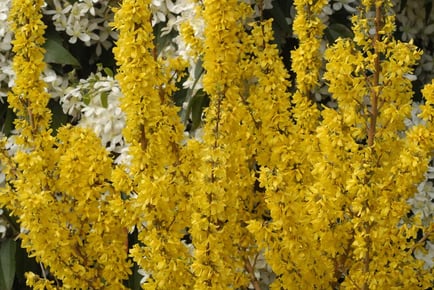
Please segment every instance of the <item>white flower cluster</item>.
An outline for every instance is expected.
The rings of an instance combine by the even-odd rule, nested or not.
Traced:
[[[276,275],[275,274],[267,262],[262,251],[256,257],[254,261],[250,260],[250,263],[254,265],[254,274],[262,290],[263,289],[268,289],[272,282],[276,279]],[[250,284],[248,288],[251,289],[255,289],[254,285]]]
[[[419,184],[417,188],[417,192],[414,197],[410,198],[408,201],[412,206],[412,210],[414,214],[420,216],[421,219],[424,226],[428,226],[434,219],[434,188],[433,184],[434,180],[434,166],[430,166],[427,171],[425,175],[425,180]]]
[[[428,2],[423,0],[414,0],[410,1],[406,1],[406,5],[401,9],[398,0],[396,4],[395,9],[397,13],[396,18],[399,24],[398,26],[401,33],[401,41],[409,41],[413,39],[418,39],[418,44],[424,53],[421,58],[419,66],[416,68],[415,73],[418,79],[424,84],[428,83],[434,78],[433,59],[434,52],[431,47],[433,47],[431,43],[434,35],[434,9],[429,8]]]
[[[6,235],[7,231],[7,230],[10,225],[6,219],[5,220],[5,214],[3,209],[0,209],[0,239],[4,239]]]
[[[329,1],[329,2],[324,8],[324,13],[328,15],[332,15],[333,13],[341,10],[342,9],[349,13],[354,13],[358,11],[355,7],[360,4],[359,2],[361,1],[357,0],[332,0],[334,1]]]
[[[434,165],[432,164],[429,168],[426,174],[426,178],[423,182],[419,184],[416,195],[408,200],[409,204],[411,204],[413,213],[421,218],[422,222],[425,226],[429,226],[429,224],[433,222],[434,218],[434,188],[433,184],[434,180]],[[423,248],[417,248],[415,251],[415,257],[425,262],[425,268],[434,268],[434,241],[427,240]]]
[[[96,45],[96,56],[102,55],[102,48],[107,50],[111,48],[113,44],[113,40],[117,39],[117,33],[111,29],[110,24],[113,20],[113,13],[111,9],[109,0],[80,0],[76,1],[60,0],[53,0],[52,2],[54,7],[46,6],[43,10],[44,15],[51,15],[52,20],[56,30],[65,32],[69,37],[69,43],[74,44],[79,40],[83,42],[87,46]]]
[[[119,106],[119,100],[121,93],[118,83],[110,76],[103,76],[101,72],[93,73],[86,79],[81,79],[76,86],[67,88],[67,92],[60,100],[64,112],[69,115],[73,116],[74,120],[77,121],[79,126],[90,128],[100,137],[103,145],[110,151],[120,153],[125,146],[122,134],[122,130],[125,125],[125,117]]]
[[[201,82],[198,82],[194,79],[196,67],[198,63],[198,60],[192,56],[191,47],[188,45],[180,34],[181,27],[185,22],[192,26],[196,38],[203,39],[204,37],[204,30],[205,24],[202,17],[198,16],[197,6],[195,2],[191,0],[153,0],[151,7],[153,14],[152,24],[154,26],[162,22],[164,25],[160,32],[160,37],[163,37],[173,32],[176,34],[160,51],[160,55],[166,57],[180,57],[189,62],[189,79],[184,83],[184,87],[198,90],[197,89],[201,88]]]

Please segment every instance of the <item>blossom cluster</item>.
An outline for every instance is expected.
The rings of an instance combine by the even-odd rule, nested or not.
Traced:
[[[422,93],[425,103],[412,102],[415,81],[427,84],[432,78],[431,35],[434,30],[428,7],[419,0],[392,9],[392,1],[356,0],[296,0],[278,25],[292,25],[291,37],[299,42],[291,53],[291,64],[284,63],[275,20],[267,19],[281,2],[265,0],[194,0],[98,1],[94,0],[10,1],[0,2],[0,101],[5,100],[17,117],[12,135],[0,140],[0,202],[20,218],[23,246],[44,265],[59,282],[28,273],[27,284],[35,288],[86,288],[123,287],[122,280],[132,273],[128,253],[144,277],[141,282],[143,289],[193,288],[197,289],[254,288],[351,288],[366,289],[431,286],[433,270],[434,171],[431,160],[433,129],[433,85],[427,85]],[[60,61],[46,65],[43,60],[45,28],[42,18],[64,40],[61,45],[69,57],[89,60],[89,69]],[[49,102],[60,105],[66,125],[53,128]],[[7,235],[7,223],[0,218],[0,237]],[[112,48],[117,67],[106,58]],[[194,129],[188,129],[188,118],[195,122]],[[394,13],[400,25],[396,32]],[[351,29],[336,32],[351,23]],[[33,11],[20,16],[22,9]],[[424,54],[413,44],[421,44]]]
[[[120,108],[120,104],[119,100],[122,96],[118,83],[112,76],[105,76],[99,71],[90,75],[87,79],[82,79],[73,87],[68,87],[64,95],[60,98],[60,102],[65,113],[71,116],[80,126],[93,129],[96,135],[101,139],[102,143],[109,151],[113,152],[120,153],[124,147],[124,140],[122,134],[122,130],[125,125],[125,119],[124,114]]]
[[[105,0],[101,1],[95,0],[81,0],[77,1],[59,0],[52,0],[53,8],[48,5],[44,7],[43,12],[46,15],[50,15],[56,30],[56,31],[65,32],[69,37],[68,42],[74,44],[78,41],[82,42],[87,46],[96,45],[95,51],[97,56],[101,55],[102,49],[109,50],[113,45],[113,40],[117,39],[117,33],[111,29],[109,24],[113,19],[113,14],[111,8],[111,0]]]

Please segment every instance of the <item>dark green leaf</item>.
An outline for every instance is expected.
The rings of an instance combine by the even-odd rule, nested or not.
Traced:
[[[194,130],[196,129],[200,126],[202,115],[203,109],[209,105],[209,99],[205,92],[203,90],[199,90],[191,100],[189,104],[189,108],[188,112],[191,112],[192,124],[192,128],[190,129]]]
[[[36,262],[35,258],[30,258],[27,253],[25,249],[21,247],[21,239],[17,240],[16,257],[16,278],[14,288],[17,289],[29,289],[26,287],[26,283],[25,272],[32,272],[37,274],[41,273],[40,265]]]
[[[53,135],[57,130],[58,128],[67,123],[68,117],[63,111],[62,107],[59,102],[51,99],[48,105],[52,113],[52,120],[51,127],[53,130]]]
[[[16,263],[15,265],[16,242],[12,239],[7,239],[2,241],[0,245],[0,289],[8,290],[12,289],[13,283],[15,277]]]
[[[109,68],[108,67],[104,67],[103,69],[106,75],[110,77],[113,77],[114,75],[113,71]]]
[[[425,0],[425,23],[428,23],[431,13],[433,4],[432,0]]]
[[[47,38],[44,47],[46,51],[44,58],[45,62],[66,65],[71,65],[76,67],[80,67],[80,64],[78,60],[65,48],[57,41],[51,38]]]
[[[128,281],[125,283],[128,288],[132,290],[139,290],[141,289],[140,284],[142,277],[138,272],[139,268],[137,264],[134,262],[132,267],[131,268],[132,272],[129,277]],[[128,246],[130,250],[135,244],[136,246],[139,242],[138,237],[138,234],[137,227],[133,232],[128,235]]]
[[[198,79],[199,79],[203,72],[204,71],[203,66],[203,62],[202,58],[199,58],[196,64],[194,72],[194,77],[196,81],[194,85],[195,85]]]
[[[275,23],[277,24],[280,29],[286,31],[290,31],[290,27],[286,19],[287,16],[285,16],[284,11],[280,5],[280,3],[279,2],[275,2],[274,4],[273,2],[273,7],[270,12],[273,18]],[[290,7],[289,4],[288,7]]]
[[[400,7],[400,11],[398,12],[402,12],[405,7],[407,4],[407,0],[401,0]]]
[[[100,97],[102,105],[104,108],[108,108],[108,92],[102,92]]]
[[[9,136],[13,128],[13,120],[15,119],[15,115],[12,110],[8,105],[7,100],[3,99],[4,104],[0,102],[0,131],[1,131],[7,136]]]
[[[351,38],[353,37],[353,33],[350,28],[342,24],[338,23],[333,23],[328,26],[325,31],[325,34],[329,42],[332,43],[338,38]]]

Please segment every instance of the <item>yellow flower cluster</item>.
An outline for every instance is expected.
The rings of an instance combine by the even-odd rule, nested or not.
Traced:
[[[10,209],[12,213],[18,217],[22,232],[19,236],[22,240],[22,246],[44,266],[62,284],[39,277],[32,273],[27,273],[27,284],[36,289],[78,288],[83,289],[123,289],[123,280],[127,278],[130,271],[130,265],[127,261],[126,234],[118,216],[111,211],[111,206],[120,196],[111,185],[111,160],[98,138],[90,131],[79,128],[64,127],[57,132],[56,138],[53,137],[49,128],[51,115],[47,105],[49,97],[45,90],[45,85],[41,78],[41,73],[44,67],[43,57],[44,29],[41,10],[44,1],[13,1],[10,18],[15,35],[14,46],[14,69],[16,73],[16,83],[12,93],[7,98],[19,118],[15,125],[20,134],[17,138],[19,149],[15,155],[11,156],[6,152],[3,139],[0,157],[3,164],[7,165],[6,174],[7,184],[0,192],[0,203]]]
[[[296,75],[295,95],[288,94],[289,78],[273,40],[272,20],[246,23],[254,11],[244,0],[205,0],[195,2],[205,23],[204,39],[195,38],[192,26],[186,22],[181,31],[194,57],[203,59],[203,88],[211,101],[205,112],[203,140],[184,140],[183,126],[171,98],[185,68],[181,60],[163,58],[154,43],[150,0],[124,0],[116,11],[113,25],[120,33],[114,52],[119,69],[116,77],[123,91],[122,108],[128,118],[124,133],[132,163],[113,168],[112,161],[96,136],[86,129],[66,126],[51,136],[47,94],[40,75],[44,66],[42,48],[44,28],[40,11],[43,0],[13,1],[11,17],[16,38],[14,42],[16,85],[8,100],[19,118],[16,125],[21,134],[19,138],[20,149],[16,155],[9,156],[1,140],[0,159],[7,175],[7,185],[0,190],[0,204],[8,207],[17,216],[22,227],[22,245],[45,266],[58,281],[52,281],[32,273],[27,273],[27,284],[35,289],[124,289],[122,282],[132,273],[128,255],[149,275],[142,287],[146,289],[240,289],[251,284],[260,289],[254,271],[255,258],[262,250],[277,277],[270,289],[410,289],[431,287],[433,270],[423,268],[423,262],[414,258],[413,251],[422,248],[434,225],[422,226],[418,216],[409,216],[409,206],[405,201],[415,192],[415,185],[422,177],[434,147],[434,83],[425,87],[423,94],[426,99],[421,115],[425,122],[406,130],[404,119],[410,116],[412,93],[411,82],[408,77],[421,54],[412,43],[403,43],[393,39],[394,23],[390,0],[363,0],[359,15],[353,18],[354,39],[339,39],[325,51],[325,79],[338,105],[337,109],[319,108],[311,101],[312,89],[316,86],[323,61],[320,51],[323,28],[319,16],[327,0],[294,0],[297,13],[293,28],[301,44],[292,54],[292,67]],[[129,250],[128,230],[138,231],[138,242]],[[191,235],[192,249],[181,241],[186,233]]]
[[[293,2],[297,12],[294,20],[293,27],[294,34],[298,37],[299,43],[299,47],[291,52],[292,70],[296,75],[296,89],[295,93],[292,97],[292,103],[295,105],[292,110],[292,118],[297,122],[298,126],[297,131],[302,134],[310,134],[314,129],[319,118],[319,113],[315,105],[312,101],[312,90],[318,85],[319,73],[323,63],[322,54],[320,50],[323,32],[325,26],[321,21],[319,16],[323,8],[328,1],[324,0],[318,0],[314,1],[308,0],[297,0]]]
[[[49,95],[45,89],[46,85],[41,78],[41,74],[44,70],[45,64],[43,60],[44,56],[44,50],[42,46],[45,41],[44,36],[45,25],[42,20],[42,15],[39,10],[44,1],[40,0],[33,1],[14,1],[10,11],[11,30],[14,32],[15,38],[12,42],[15,55],[13,61],[13,68],[16,74],[15,84],[13,89],[13,93],[9,93],[8,100],[18,118],[15,123],[15,128],[21,132],[20,143],[27,143],[35,133],[42,132],[48,129],[51,113],[47,106],[49,99]]]
[[[413,218],[412,227],[408,224],[398,226],[409,211],[407,200],[415,191],[415,184],[422,179],[433,146],[426,142],[432,135],[428,126],[418,125],[405,132],[404,119],[410,116],[412,95],[411,82],[406,76],[412,73],[412,68],[421,55],[412,43],[401,43],[393,39],[394,19],[390,11],[391,1],[363,1],[364,5],[361,14],[353,18],[354,40],[340,39],[326,51],[327,71],[323,76],[329,83],[329,90],[338,103],[338,110],[326,109],[322,112],[323,121],[317,129],[318,149],[322,154],[313,165],[314,182],[311,190],[317,194],[316,202],[322,204],[317,210],[322,213],[322,223],[317,234],[326,252],[334,261],[336,278],[345,277],[342,287],[365,289],[383,289],[395,287],[410,289],[428,287],[430,279],[418,260],[413,258],[411,249],[417,244],[416,233],[420,227],[417,217]],[[324,220],[328,226],[324,231]]]
[[[311,89],[318,84],[319,69],[321,68],[322,62],[320,47],[325,26],[321,21],[319,15],[322,11],[323,7],[327,4],[328,0],[318,0],[314,1],[310,0],[295,0],[294,4],[297,14],[294,20],[293,27],[294,34],[299,38],[299,48],[291,52],[292,62],[292,69],[297,74],[296,79],[297,89],[305,96],[309,96]]]
[[[317,154],[315,145],[317,142],[312,136],[318,121],[319,112],[310,99],[311,90],[317,81],[321,60],[319,48],[323,26],[318,17],[325,1],[296,1],[297,16],[294,25],[294,31],[299,36],[300,46],[292,55],[293,69],[297,73],[296,91],[290,104],[290,97],[283,88],[287,88],[287,73],[281,73],[284,69],[275,47],[266,44],[267,56],[271,58],[263,77],[272,83],[264,83],[262,88],[267,91],[259,96],[267,99],[263,104],[258,101],[258,119],[268,120],[263,125],[263,138],[258,146],[258,162],[261,167],[260,178],[261,186],[265,188],[265,202],[272,220],[266,222],[250,221],[249,228],[255,235],[258,245],[264,249],[267,260],[278,278],[272,285],[276,289],[301,289],[310,288],[314,285],[327,288],[333,278],[333,268],[328,258],[323,256],[317,240],[314,236],[312,220],[313,210],[311,203],[316,202],[310,199],[309,185],[312,179],[310,158]],[[265,33],[265,39],[270,39],[270,33]]]
[[[126,208],[123,221],[127,228],[136,227],[139,232],[140,247],[138,243],[131,251],[131,255],[141,268],[150,273],[151,275],[144,287],[148,289],[171,289],[190,288],[189,255],[187,247],[180,241],[185,232],[186,220],[189,215],[189,208],[185,205],[190,192],[186,190],[185,181],[188,177],[189,166],[182,163],[187,159],[180,147],[183,136],[183,126],[177,114],[177,110],[170,98],[175,88],[174,83],[182,70],[182,62],[175,60],[165,60],[158,57],[159,53],[153,42],[153,30],[151,23],[150,1],[141,1],[125,0],[116,12],[113,25],[120,33],[114,53],[119,67],[117,77],[124,96],[121,105],[127,117],[126,127],[123,133],[129,145],[129,154],[133,157],[129,168],[118,167],[114,174],[115,186],[127,195],[126,200],[116,206],[118,211]]]
[[[16,159],[19,171],[25,171],[23,167],[32,162],[40,161],[27,169],[32,171],[26,178],[22,177],[13,183],[14,189],[19,195],[19,202],[23,211],[19,216],[21,225],[27,232],[21,236],[23,246],[35,257],[49,267],[50,271],[56,278],[61,280],[64,288],[97,289],[123,289],[122,281],[128,277],[130,265],[126,262],[127,254],[126,242],[127,238],[124,228],[120,223],[120,217],[112,212],[111,204],[121,197],[114,189],[109,181],[111,177],[111,161],[106,150],[100,144],[100,140],[89,129],[65,127],[58,131],[57,148],[51,152],[52,156],[50,164],[44,164],[37,156],[20,153]]]
[[[244,75],[242,64],[247,45],[240,40],[246,35],[243,23],[246,16],[252,13],[251,8],[244,3],[234,0],[219,1],[215,0],[203,1],[203,16],[206,28],[203,52],[203,65],[205,72],[203,79],[203,86],[210,99],[210,105],[206,112],[206,122],[204,128],[203,142],[189,142],[187,149],[201,157],[197,164],[191,191],[195,193],[191,200],[192,216],[191,234],[195,250],[192,268],[195,278],[195,289],[225,289],[230,286],[235,288],[245,286],[249,284],[244,268],[250,257],[254,258],[256,251],[251,248],[253,241],[251,234],[247,231],[244,221],[249,219],[253,209],[254,181],[252,162],[254,137],[252,131],[255,126],[246,106],[246,97]]]
[[[365,2],[363,13],[353,19],[356,38],[352,41],[340,39],[326,51],[327,71],[323,76],[329,83],[329,90],[338,103],[338,109],[323,108],[321,112],[312,106],[308,100],[311,88],[316,83],[311,80],[301,83],[308,77],[297,69],[302,63],[307,72],[318,72],[318,67],[309,55],[317,55],[318,44],[313,36],[300,39],[300,47],[293,56],[297,78],[297,90],[293,98],[290,118],[285,119],[287,126],[271,127],[273,139],[267,142],[272,149],[267,158],[259,159],[262,167],[260,180],[265,189],[265,200],[272,220],[264,223],[250,222],[249,229],[255,234],[259,246],[266,249],[265,256],[278,277],[271,287],[292,289],[343,287],[350,289],[372,289],[429,287],[430,275],[421,267],[422,263],[412,257],[412,250],[421,246],[416,239],[418,228],[429,234],[429,228],[422,229],[415,216],[410,224],[401,222],[410,210],[406,201],[415,191],[415,185],[421,178],[433,147],[428,140],[432,140],[431,126],[414,126],[409,132],[405,132],[404,119],[410,115],[412,91],[408,76],[421,53],[412,45],[395,41],[392,36],[394,20],[389,11],[390,1]],[[310,4],[319,11],[315,1],[297,1],[298,20],[294,24],[294,29],[319,27],[310,22],[318,16],[310,12]],[[422,115],[427,120],[432,120],[432,106],[429,100]],[[272,120],[284,115],[276,109]],[[427,88],[424,92],[428,97],[431,91]],[[368,14],[373,18],[364,23]],[[314,30],[318,36],[321,30]]]

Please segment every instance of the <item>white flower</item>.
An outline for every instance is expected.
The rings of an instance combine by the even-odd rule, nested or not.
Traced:
[[[72,37],[68,41],[73,44],[77,42],[77,38],[83,41],[84,42],[90,41],[91,37],[85,32],[86,25],[87,27],[88,20],[84,18],[79,21],[75,21],[72,26],[70,24],[66,29],[66,33]]]
[[[65,31],[70,37],[69,42],[74,44],[81,40],[87,46],[96,45],[96,55],[99,56],[102,52],[102,48],[109,49],[113,46],[113,40],[117,39],[117,33],[111,29],[110,24],[113,20],[113,12],[109,6],[110,1],[88,0],[83,0],[73,1],[73,4],[66,0],[53,0],[53,7],[43,9],[44,15],[52,15],[53,23],[57,31]]]
[[[101,140],[102,144],[110,151],[119,153],[125,145],[124,139],[122,135],[122,131],[125,125],[125,118],[124,114],[120,108],[119,100],[121,96],[121,92],[118,84],[116,80],[109,76],[104,76],[99,72],[91,75],[86,79],[81,79],[78,85],[74,88],[70,88],[67,94],[61,98],[63,110],[74,117],[78,121],[78,125],[84,127],[92,129]]]
[[[5,175],[2,171],[1,173],[1,166],[0,168],[0,188],[4,186],[5,179]]]
[[[72,8],[72,5],[67,1],[65,1],[63,0],[62,3],[57,0],[53,0],[54,10],[46,9],[44,9],[44,14],[49,15],[55,15],[51,18],[54,20],[55,20],[63,16],[69,12]]]
[[[421,113],[420,103],[414,102],[412,104],[411,119],[406,118],[404,121],[405,125],[409,128],[410,128],[416,125],[423,124],[425,123],[422,119],[417,116]]]
[[[166,0],[166,6],[168,10],[169,11],[174,14],[181,14],[182,12],[194,9],[195,5],[195,4],[193,1],[189,0],[180,0],[173,2],[170,0]]]
[[[153,15],[152,22],[152,26],[154,26],[159,23],[161,22],[165,22],[166,20],[166,15],[168,12],[167,6],[166,5],[165,0],[152,0],[151,5],[151,10]]]
[[[140,280],[140,284],[144,284],[150,276],[150,273],[145,271],[146,270],[140,269],[138,271],[139,274],[143,276],[144,277]]]
[[[72,88],[68,87],[65,91],[66,91],[66,93],[62,98],[61,96],[60,102],[62,106],[63,111],[67,114],[74,117],[74,119],[78,119],[81,113],[81,107],[84,105],[82,101],[81,89],[80,87]]]
[[[1,224],[0,225],[0,234],[2,239],[6,236],[7,228],[5,225]]]
[[[425,262],[424,267],[425,269],[429,269],[434,267],[434,243],[427,241],[424,249],[417,248],[414,252],[414,255],[416,258]]]
[[[354,0],[336,0],[334,4],[333,2],[332,8],[334,11],[338,11],[342,9],[343,7],[347,12],[351,13],[354,13],[358,11],[353,7],[350,5],[352,4],[356,1]]]
[[[95,9],[93,4],[96,3],[98,3],[98,0],[80,0],[80,2],[83,2],[85,8],[83,9],[85,12],[89,12],[92,16],[95,16]]]
[[[69,19],[68,20],[69,22],[73,22],[73,19],[79,20],[81,17],[85,16],[88,11],[89,11],[88,6],[84,3],[79,2],[75,2],[72,7]]]

